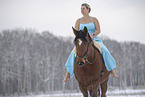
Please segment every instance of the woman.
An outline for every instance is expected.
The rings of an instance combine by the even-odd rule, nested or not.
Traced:
[[[79,18],[76,22],[75,27],[76,30],[83,30],[84,28],[84,26],[86,26],[90,35],[94,42],[95,41],[99,42],[99,43],[101,46],[101,52],[103,56],[105,63],[105,65],[108,71],[112,71],[111,72],[115,78],[118,77],[116,73],[115,72],[114,68],[116,67],[116,63],[114,59],[111,55],[107,48],[106,47],[103,43],[97,36],[100,32],[100,26],[98,20],[94,17],[89,16],[89,14],[91,10],[90,6],[86,3],[83,3],[81,6],[81,12],[83,16],[84,17]],[[74,58],[75,60],[74,53],[74,52],[73,49],[66,63],[65,67],[67,68],[67,72],[65,77],[63,81],[64,82],[66,82],[69,77],[71,77],[71,79],[74,75]]]

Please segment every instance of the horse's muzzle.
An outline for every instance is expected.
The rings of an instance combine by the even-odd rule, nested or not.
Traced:
[[[85,63],[82,61],[79,62],[78,60],[77,64],[80,66],[84,66]]]

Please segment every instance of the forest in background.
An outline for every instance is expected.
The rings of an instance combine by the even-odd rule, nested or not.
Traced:
[[[0,34],[0,95],[12,95],[16,94],[19,95],[26,95],[30,93],[36,94],[43,93],[51,93],[54,91],[60,91],[64,92],[69,90],[72,91],[79,91],[77,82],[74,77],[63,85],[62,81],[65,76],[66,72],[65,63],[68,57],[70,52],[74,46],[72,37],[57,37],[47,31],[40,33],[34,30],[30,29],[24,29],[18,28],[11,30],[3,30]],[[112,40],[108,38],[102,38],[103,42],[107,47],[116,61],[117,65],[116,71],[119,76],[117,79],[110,76],[108,86],[113,87],[123,88],[128,87],[134,88],[139,87],[145,87],[145,45],[137,42],[117,42],[116,40]]]

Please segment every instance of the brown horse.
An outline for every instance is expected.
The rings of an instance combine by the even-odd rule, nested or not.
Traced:
[[[78,81],[79,87],[81,91],[82,92],[84,97],[88,97],[88,90],[90,93],[91,97],[97,97],[97,93],[99,85],[101,86],[101,97],[106,97],[107,88],[107,84],[109,77],[110,72],[109,72],[103,64],[103,63],[100,52],[91,44],[93,43],[92,39],[91,39],[86,27],[84,27],[84,30],[82,30],[78,31],[73,28],[73,31],[76,37],[75,38],[74,42],[76,46],[76,49],[77,55],[75,59],[74,71],[76,80]],[[101,76],[101,72],[103,69],[104,73],[102,77]]]

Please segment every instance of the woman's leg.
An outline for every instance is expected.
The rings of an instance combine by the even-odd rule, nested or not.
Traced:
[[[117,78],[118,76],[115,72],[114,68],[111,72],[113,75],[113,77]]]
[[[74,47],[70,54],[66,62],[65,66],[67,70],[66,76],[65,77],[63,81],[61,82],[65,82],[69,79],[67,78],[72,78],[74,75],[74,62],[75,58],[74,51]]]
[[[70,77],[70,75],[68,71],[67,71],[66,75],[63,81],[61,82],[66,82]]]
[[[116,68],[116,63],[114,59],[107,48],[103,43],[104,42],[100,42],[101,46],[101,51],[104,59],[105,65],[108,71],[111,71],[113,75],[113,77],[116,77],[114,78],[118,77],[117,74],[116,74],[114,69]]]

